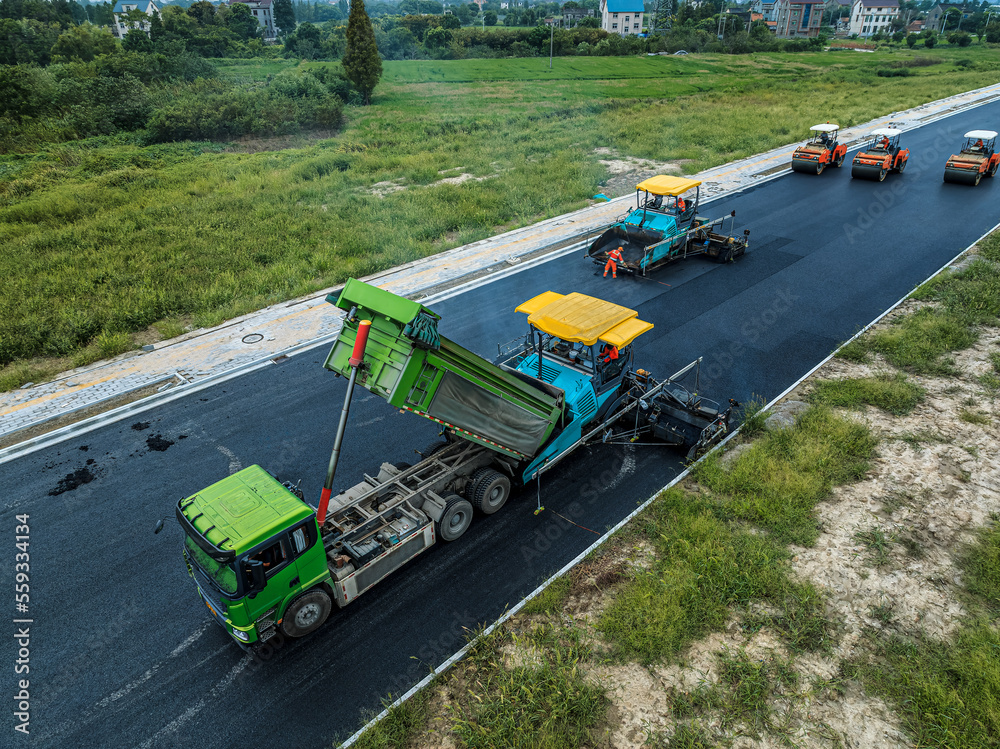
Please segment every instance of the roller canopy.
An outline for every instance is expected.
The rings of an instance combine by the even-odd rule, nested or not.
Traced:
[[[811,127],[810,130],[820,132],[831,132],[839,130],[839,125],[830,123],[825,123],[823,124],[819,124]]]
[[[670,196],[677,196],[693,188],[700,186],[701,182],[697,180],[672,176],[663,175],[659,175],[650,178],[640,183],[636,186],[636,190],[649,192],[655,195]]]
[[[636,311],[608,302],[578,293],[564,295],[548,291],[518,306],[517,311],[526,313],[530,324],[544,332],[566,341],[582,343],[589,346],[595,344],[599,340],[619,348],[629,345],[635,338],[653,328],[653,324],[638,319]]]
[[[996,131],[982,130],[974,130],[966,133],[964,138],[991,139],[997,137],[998,133]]]
[[[901,134],[903,131],[897,129],[891,128],[880,128],[873,131],[871,135],[875,137],[885,137],[892,138]]]

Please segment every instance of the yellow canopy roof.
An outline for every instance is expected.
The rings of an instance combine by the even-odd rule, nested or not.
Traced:
[[[649,192],[656,195],[662,195],[677,196],[687,191],[700,185],[700,181],[692,179],[673,176],[659,175],[650,178],[638,184],[635,189]]]
[[[527,313],[529,323],[544,332],[566,341],[582,343],[589,346],[600,340],[619,348],[626,346],[643,333],[653,328],[653,324],[639,320],[636,311],[608,302],[578,293],[564,295],[549,290],[529,300],[517,307],[516,311]]]

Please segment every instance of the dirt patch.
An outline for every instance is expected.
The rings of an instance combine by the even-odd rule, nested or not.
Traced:
[[[650,177],[662,174],[683,174],[683,165],[690,160],[659,161],[623,156],[610,148],[598,148],[593,151],[609,173],[609,177],[601,184],[604,194],[611,198],[634,194],[636,184]]]

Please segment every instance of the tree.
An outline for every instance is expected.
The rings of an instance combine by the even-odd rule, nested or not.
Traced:
[[[122,47],[124,51],[129,52],[149,53],[153,52],[153,44],[146,32],[138,29],[130,29],[125,35],[122,41]]]
[[[163,35],[164,31],[162,20],[159,13],[154,10],[150,19],[150,29],[149,38],[154,46],[159,42]]]
[[[228,9],[224,22],[226,27],[244,42],[259,37],[261,33],[261,28],[259,23],[252,13],[251,9],[245,3],[233,3]]]
[[[936,35],[929,35],[924,39],[924,44],[928,49],[932,49],[936,45],[937,41]]]
[[[673,0],[655,0],[650,19],[648,25],[649,33],[654,34],[660,31],[666,31],[670,29],[673,10]]]
[[[908,47],[912,49],[915,45],[919,37],[914,33],[909,33],[906,38],[906,43]]]
[[[429,49],[442,49],[448,47],[452,40],[453,36],[451,31],[440,27],[436,27],[428,30],[425,36],[424,44]]]
[[[89,62],[99,55],[110,54],[116,50],[117,46],[116,40],[108,30],[87,24],[79,26],[74,26],[59,36],[51,51],[53,62]]]
[[[296,20],[294,10],[292,6],[291,0],[277,0],[273,3],[274,19],[275,25],[277,26],[281,35],[286,36],[294,31],[296,27]]]
[[[441,28],[452,30],[461,28],[461,21],[454,15],[449,14],[442,17],[440,24]]]
[[[363,98],[365,105],[369,105],[372,92],[378,83],[382,73],[382,61],[378,51],[371,22],[365,8],[364,0],[352,0],[347,29],[347,43],[346,50],[341,62],[348,79],[352,82]]]
[[[498,20],[498,14],[494,11],[491,10],[484,13],[484,25],[492,27],[496,25]]]

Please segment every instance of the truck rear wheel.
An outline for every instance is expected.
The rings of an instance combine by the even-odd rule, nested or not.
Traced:
[[[294,599],[285,612],[281,624],[281,629],[283,633],[291,637],[301,637],[314,631],[324,623],[332,609],[332,602],[328,594],[319,588],[307,592]]]
[[[471,523],[473,514],[473,507],[467,500],[458,495],[453,494],[445,497],[446,503],[440,520],[435,523],[435,530],[438,538],[443,541],[448,542],[456,540],[467,530]]]
[[[486,515],[494,514],[504,505],[510,494],[510,481],[505,475],[491,468],[481,468],[473,474],[467,489],[467,497],[475,509]]]

